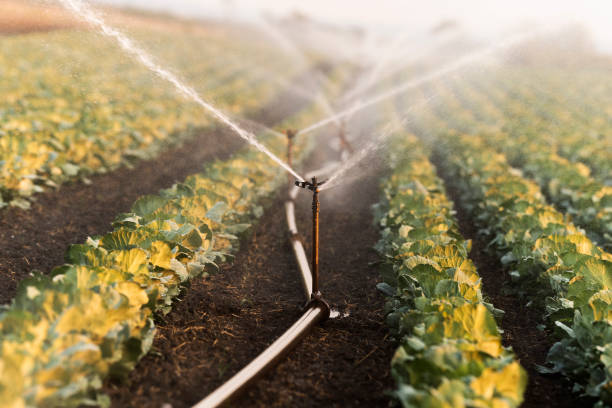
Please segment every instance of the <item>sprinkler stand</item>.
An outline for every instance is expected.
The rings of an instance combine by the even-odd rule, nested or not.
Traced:
[[[312,238],[312,287],[311,302],[323,302],[328,307],[329,307],[323,298],[319,289],[319,214],[320,210],[319,195],[319,187],[326,182],[318,182],[316,177],[312,177],[311,182],[305,181],[295,181],[295,185],[302,188],[311,190],[313,192],[312,207],[312,219],[313,223]]]
[[[313,192],[312,209],[313,215],[312,219],[313,221],[312,244],[312,257],[313,279],[313,284],[312,289],[313,293],[313,297],[321,296],[319,289],[319,219],[320,205],[318,197],[319,190],[316,177],[312,177]]]
[[[346,122],[347,121],[343,120],[342,121],[339,128],[339,132],[338,136],[340,141],[340,147],[346,149],[352,155],[353,151],[352,147],[348,141],[346,137]]]

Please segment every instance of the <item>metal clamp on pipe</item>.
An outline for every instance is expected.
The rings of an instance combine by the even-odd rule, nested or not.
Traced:
[[[324,184],[327,181],[318,182],[316,181],[316,177],[312,177],[312,182],[304,181],[295,181],[295,186],[306,189],[312,190],[315,194],[319,193],[318,187]]]
[[[331,308],[329,304],[322,296],[321,292],[317,291],[316,293],[311,294],[311,298],[304,307],[304,311],[315,307],[322,309],[323,316],[321,318],[320,322],[322,322],[329,319],[331,311]]]

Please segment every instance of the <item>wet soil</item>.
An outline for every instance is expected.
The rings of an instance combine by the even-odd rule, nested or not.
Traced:
[[[528,382],[524,401],[521,406],[525,408],[555,407],[559,408],[582,407],[592,406],[595,401],[580,398],[571,392],[572,384],[561,375],[547,375],[539,373],[536,368],[539,364],[544,366],[547,353],[556,340],[550,329],[537,329],[543,322],[541,317],[544,312],[536,307],[527,307],[527,300],[521,298],[508,289],[512,285],[508,274],[500,263],[499,259],[485,250],[489,243],[483,235],[479,234],[471,216],[461,206],[461,195],[453,183],[452,176],[444,172],[441,163],[442,158],[435,155],[432,160],[445,184],[446,192],[453,203],[461,233],[467,239],[472,239],[472,250],[470,255],[482,279],[484,295],[495,307],[505,312],[501,322],[503,345],[512,347],[528,375]]]

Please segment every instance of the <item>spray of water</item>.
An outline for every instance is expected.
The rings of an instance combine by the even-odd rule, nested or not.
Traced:
[[[332,115],[336,113],[331,106],[328,99],[323,92],[319,92],[315,93],[308,90],[302,87],[298,86],[280,78],[276,78],[273,80],[285,88],[302,97],[308,100],[318,104],[324,109],[326,113]]]
[[[381,101],[402,91],[451,73],[478,60],[502,49],[507,48],[523,41],[528,38],[541,32],[541,30],[512,37],[503,42],[469,54],[444,67],[422,77],[415,79],[409,81],[377,96],[362,104],[362,109]],[[389,124],[361,149],[352,156],[330,176],[329,180],[321,187],[321,191],[332,188],[338,185],[341,179],[347,175],[348,171],[352,169],[367,157],[376,152],[384,147],[386,139],[392,134],[399,129],[406,126],[410,121],[409,116],[405,115],[402,120]],[[422,102],[410,108],[409,113],[430,103],[434,99],[439,95],[432,95]],[[355,110],[349,110],[339,113],[344,116],[352,114]],[[302,132],[307,132],[316,125],[321,126],[316,124],[303,130]]]
[[[253,69],[257,77],[272,81],[295,94],[309,101],[319,104],[327,113],[332,115],[335,114],[327,98],[323,92],[314,92],[280,77],[271,73],[270,72],[258,69]]]
[[[275,40],[280,47],[284,50],[304,69],[309,69],[310,66],[302,51],[291,41],[276,27],[272,24],[264,17],[260,16],[256,20],[263,31],[271,38]],[[329,100],[323,93],[319,93],[319,95],[315,101],[323,108],[330,117],[335,117],[335,113]],[[320,71],[316,70],[314,73],[315,79],[324,86],[330,86],[329,79],[323,75]],[[340,127],[340,121],[337,119],[333,121]]]
[[[400,35],[386,47],[379,54],[374,57],[375,64],[365,74],[364,79],[356,82],[354,86],[343,95],[344,100],[349,101],[360,95],[363,91],[368,89],[376,83],[378,78],[385,67],[393,60],[395,55],[407,38],[410,33],[407,31]]]
[[[451,63],[420,77],[409,80],[387,91],[381,93],[367,100],[340,112],[333,116],[326,118],[307,127],[300,131],[299,134],[303,134],[311,132],[339,119],[351,115],[356,112],[385,100],[391,97],[407,90],[412,89],[422,84],[438,78],[468,66],[490,55],[517,44],[543,31],[544,30],[535,30],[530,32],[516,35],[498,43],[470,53],[459,58]]]
[[[344,95],[343,100],[349,102],[354,99],[359,98],[362,100],[367,94],[367,92],[381,81],[394,75],[401,71],[406,70],[409,64],[413,64],[418,61],[425,59],[431,52],[426,50],[418,52],[412,50],[387,61],[388,63],[377,69],[374,67],[373,69],[378,71],[376,75],[372,74],[367,80],[358,82],[356,86],[348,93]]]
[[[433,94],[421,102],[412,106],[406,113],[402,119],[387,124],[382,131],[378,132],[375,137],[366,144],[366,145],[351,156],[333,173],[324,185],[322,185],[320,190],[323,191],[338,186],[342,178],[352,169],[365,159],[383,148],[387,139],[395,132],[407,126],[410,122],[410,115],[419,109],[429,104],[439,96]]]
[[[400,47],[406,42],[409,32],[403,34],[398,36],[396,40],[383,50],[379,57],[374,60],[378,62],[368,72],[365,81],[358,81],[355,87],[345,95],[344,101],[350,102],[353,101],[349,108],[352,112],[344,119],[347,122],[351,121],[352,117],[359,110],[353,109],[362,103],[367,94],[364,93],[378,83],[378,78],[383,79],[405,68],[408,63],[405,54],[399,53],[399,60],[397,55]],[[380,78],[383,74],[385,67],[391,64],[393,61],[400,62],[393,65],[391,72],[384,73],[384,77]],[[411,61],[416,60],[415,56],[411,55]]]
[[[302,177],[287,164],[280,159],[256,139],[255,135],[243,129],[230,120],[224,113],[202,99],[198,93],[192,88],[184,84],[172,73],[155,63],[151,57],[143,50],[134,44],[132,40],[119,31],[107,25],[103,18],[97,14],[85,3],[81,0],[59,0],[61,4],[76,15],[82,18],[90,24],[98,29],[105,35],[114,39],[123,50],[161,78],[171,83],[181,94],[195,102],[231,129],[242,138],[266,155],[285,170],[299,180],[303,181]]]

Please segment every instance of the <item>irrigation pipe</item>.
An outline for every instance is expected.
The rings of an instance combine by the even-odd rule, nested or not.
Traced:
[[[325,319],[329,314],[327,307],[322,304],[313,304],[285,333],[255,359],[229,380],[204,399],[194,406],[194,408],[209,408],[223,406],[230,402],[259,378],[265,371],[273,366],[297,344],[310,330],[314,326],[320,321]]]
[[[277,363],[308,334],[311,329],[320,322],[329,318],[330,310],[325,302],[316,301],[308,303],[306,310],[300,318],[283,334],[257,357],[230,379],[194,406],[194,408],[212,408],[226,406],[237,397],[267,371]],[[295,200],[299,191],[299,187],[292,187],[289,192],[285,207],[287,225],[290,236],[290,240],[302,280],[306,301],[310,301],[312,290],[312,275],[304,247],[298,236],[298,231],[295,216]],[[339,162],[332,162],[319,169],[306,174],[306,179],[321,174],[329,174],[339,166]]]

